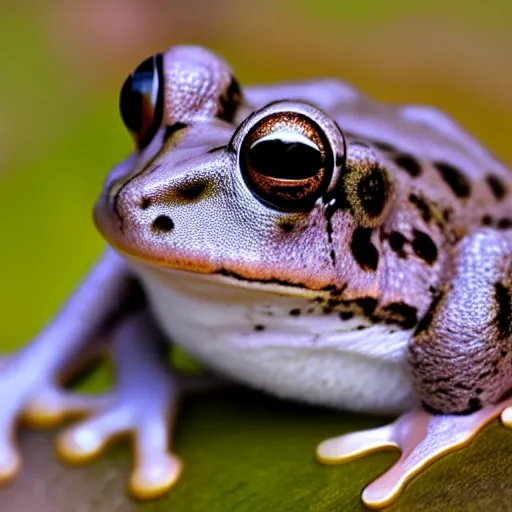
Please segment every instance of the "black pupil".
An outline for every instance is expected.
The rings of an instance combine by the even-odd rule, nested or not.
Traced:
[[[249,149],[248,156],[248,163],[253,170],[261,175],[278,179],[287,180],[297,180],[310,178],[316,176],[322,167],[322,158],[319,149],[300,142],[285,141],[276,139],[257,142]]]

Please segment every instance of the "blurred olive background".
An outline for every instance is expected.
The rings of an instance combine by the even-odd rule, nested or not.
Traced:
[[[313,0],[241,2],[234,0],[88,0],[72,1],[28,0],[0,3],[0,219],[1,231],[0,274],[0,349],[7,353],[31,338],[49,318],[98,255],[103,245],[91,222],[91,206],[110,167],[133,148],[118,114],[118,91],[127,74],[148,55],[176,44],[191,43],[204,45],[222,54],[232,65],[242,84],[329,76],[347,80],[374,97],[386,102],[434,104],[451,114],[507,162],[512,162],[511,128],[512,112],[512,3],[508,0],[429,1],[381,0],[352,1]],[[331,436],[341,432],[336,426],[345,421],[329,416]],[[307,437],[308,464],[317,439],[314,433]],[[392,460],[388,458],[371,467],[374,476]],[[376,420],[358,419],[358,426],[374,425]],[[172,510],[211,510],[187,505]],[[357,494],[367,479],[364,475],[354,488]],[[292,510],[336,510],[309,506]],[[335,470],[330,468],[333,486],[337,486]],[[221,506],[212,510],[246,510]],[[261,411],[273,408],[264,402]]]

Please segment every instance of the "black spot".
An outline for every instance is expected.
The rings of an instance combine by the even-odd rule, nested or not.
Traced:
[[[422,217],[425,222],[429,222],[431,220],[432,216],[430,208],[427,202],[421,197],[415,194],[410,194],[409,200],[419,211]]]
[[[291,232],[295,228],[295,224],[293,222],[285,221],[280,224],[281,229],[286,232]]]
[[[357,325],[357,330],[363,330],[367,327],[363,325],[359,325],[358,327]]]
[[[168,140],[170,138],[178,131],[187,127],[187,124],[179,122],[178,122],[166,127],[165,129],[164,138],[164,142]]]
[[[503,358],[507,356],[508,352],[509,351],[503,350],[500,352],[500,356]]]
[[[512,219],[506,218],[501,218],[503,219],[499,219],[496,225],[498,229],[509,229],[511,226],[512,228]]]
[[[234,77],[231,77],[231,81],[224,93],[219,99],[219,107],[217,113],[217,117],[231,123],[233,120],[236,112],[241,102],[242,96],[240,85]]]
[[[371,316],[375,309],[378,303],[377,299],[376,299],[372,297],[361,297],[363,298],[356,299],[354,302],[360,307],[362,311],[365,316]]]
[[[422,231],[414,230],[414,238],[412,243],[412,247],[416,255],[425,261],[429,264],[432,264],[436,261],[438,253],[437,247],[430,237],[430,236],[423,232]]]
[[[254,330],[257,331],[261,331],[265,330],[265,326],[261,324],[258,324],[254,326]]]
[[[395,231],[389,235],[388,240],[390,247],[401,259],[406,257],[405,249],[404,249],[407,239],[400,233]]]
[[[159,215],[154,221],[152,225],[153,230],[158,231],[165,232],[169,232],[173,230],[174,228],[174,224],[171,218],[165,215]]]
[[[341,312],[339,315],[342,320],[347,320],[351,319],[354,315],[353,312],[347,311],[343,311],[345,312]]]
[[[475,393],[478,394],[482,394],[484,390],[482,389],[484,388],[478,387],[476,388],[475,389]]]
[[[372,229],[364,228],[357,228],[353,234],[350,246],[353,255],[356,261],[363,270],[372,271],[377,270],[379,258],[379,255],[377,249],[371,241]]]
[[[482,221],[482,225],[486,226],[490,226],[491,225],[493,221],[491,216],[489,215],[484,215],[482,218],[481,223]]]
[[[357,187],[357,193],[362,207],[370,217],[378,217],[382,212],[386,203],[387,195],[387,182],[383,171],[379,168],[375,168],[360,180]]]
[[[481,409],[482,408],[482,404],[480,399],[476,397],[473,397],[468,400],[468,408],[460,413],[458,414],[463,415],[468,415],[473,413]]]
[[[199,198],[205,190],[207,185],[205,181],[196,181],[192,182],[186,182],[179,185],[176,189],[176,193],[184,200],[189,201],[193,201]]]
[[[404,154],[399,154],[394,157],[394,160],[397,165],[404,169],[407,173],[413,177],[416,177],[420,175],[422,169],[420,164],[412,155]]]
[[[427,312],[420,321],[415,329],[414,336],[416,336],[428,330],[432,322],[442,298],[444,294],[437,292],[434,297],[430,306]]]
[[[290,310],[289,314],[292,316],[300,316],[301,314],[301,310],[299,308],[295,308],[295,309]]]
[[[490,174],[485,177],[487,183],[496,199],[499,200],[503,199],[505,196],[507,191],[505,185],[501,179],[497,176],[493,174]]]
[[[416,325],[417,321],[417,309],[401,301],[399,302],[395,302],[388,305],[384,308],[385,312],[390,315],[387,319],[388,323],[395,323],[399,325],[405,329],[410,329]]]
[[[141,204],[141,209],[145,210],[146,209],[151,205],[151,199],[150,199],[146,197],[142,199]]]
[[[494,322],[498,329],[500,339],[507,339],[512,333],[512,303],[511,290],[499,282],[494,283],[495,293],[495,300],[497,308],[497,313]]]
[[[469,182],[462,172],[450,164],[443,162],[435,162],[434,165],[437,169],[443,179],[452,190],[457,197],[464,198],[469,196],[471,191],[470,184]]]

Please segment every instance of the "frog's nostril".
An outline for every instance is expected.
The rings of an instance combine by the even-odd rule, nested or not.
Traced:
[[[159,215],[153,222],[152,226],[152,230],[156,232],[162,232],[166,233],[171,232],[174,228],[174,223],[171,218],[165,215]]]

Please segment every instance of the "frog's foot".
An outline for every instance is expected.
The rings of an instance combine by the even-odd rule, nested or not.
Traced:
[[[135,447],[135,460],[129,484],[130,492],[138,499],[152,499],[164,494],[177,481],[182,469],[181,460],[169,451],[169,442],[176,417],[179,395],[177,381],[171,373],[165,358],[161,358],[156,341],[157,335],[150,319],[143,314],[128,320],[117,329],[112,340],[111,353],[117,373],[115,396],[104,397],[103,404],[85,402],[81,412],[92,413],[87,419],[61,433],[57,440],[57,453],[66,461],[72,463],[82,463],[98,457],[110,442],[120,437],[132,435]],[[81,403],[70,401],[69,406],[76,413]]]
[[[433,415],[422,410],[404,414],[393,423],[382,427],[361,432],[351,433],[324,441],[317,448],[317,459],[324,464],[340,464],[360,457],[366,454],[392,448],[401,449],[401,455],[397,462],[386,472],[364,489],[362,499],[365,505],[373,509],[379,509],[390,505],[399,495],[407,483],[428,465],[442,456],[458,449],[469,443],[486,424],[502,413],[502,420],[505,425],[512,428],[512,397],[496,405],[486,407],[469,415]]]

